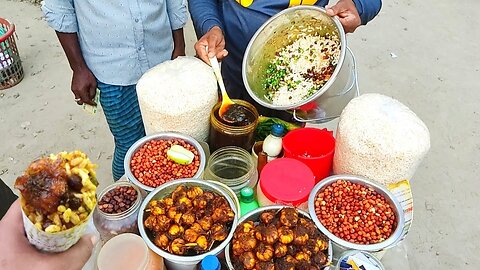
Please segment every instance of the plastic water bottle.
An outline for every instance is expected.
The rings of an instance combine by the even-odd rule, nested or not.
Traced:
[[[283,125],[277,124],[273,124],[271,130],[271,134],[268,135],[264,140],[262,149],[268,156],[268,161],[270,161],[274,159],[279,155],[282,150],[282,137],[284,133],[284,129]]]

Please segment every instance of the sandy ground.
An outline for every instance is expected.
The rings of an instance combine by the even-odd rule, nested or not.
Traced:
[[[412,181],[415,201],[415,222],[407,240],[410,269],[476,269],[479,264],[480,234],[478,207],[480,195],[480,154],[480,95],[478,82],[480,63],[478,36],[480,38],[480,18],[467,10],[480,10],[480,1],[466,0],[459,5],[454,1],[434,1],[393,0],[385,2],[380,15],[370,24],[349,37],[349,45],[355,53],[359,64],[360,87],[362,92],[379,92],[395,97],[410,107],[425,121],[431,132],[432,149]],[[113,147],[112,138],[101,111],[93,116],[86,113],[74,103],[70,88],[71,72],[53,31],[48,28],[38,7],[27,3],[0,0],[0,17],[6,17],[17,24],[18,44],[26,75],[24,80],[16,87],[0,92],[0,177],[11,185],[14,180],[33,159],[45,154],[62,150],[83,149],[99,166],[99,176],[103,187],[111,181],[110,166]],[[193,32],[190,26],[187,30],[188,52],[192,55]]]

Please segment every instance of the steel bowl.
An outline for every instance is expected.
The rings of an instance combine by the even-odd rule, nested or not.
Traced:
[[[237,226],[246,221],[255,221],[253,222],[259,221],[260,214],[266,211],[275,210],[279,210],[285,208],[289,208],[288,206],[278,205],[269,206],[261,207],[252,211],[241,217],[237,224]],[[229,242],[225,249],[225,258],[228,266],[230,270],[235,270],[231,260],[231,242]],[[331,263],[333,258],[333,253],[332,244],[329,239],[328,255],[328,259]],[[306,212],[297,208],[297,210],[302,216],[311,220],[310,215]],[[325,270],[329,270],[331,266],[327,266],[322,269]]]
[[[246,89],[249,94],[256,102],[265,107],[278,110],[286,110],[298,108],[304,105],[315,101],[330,88],[339,75],[341,69],[345,58],[347,48],[345,32],[338,18],[328,16],[323,8],[315,6],[296,6],[284,10],[273,16],[259,28],[250,41],[246,49],[242,65],[242,76]],[[295,40],[298,33],[308,31],[304,29],[299,28],[305,26],[313,26],[316,32],[323,34],[331,33],[338,36],[340,40],[340,48],[341,50],[337,65],[330,79],[319,89],[312,95],[299,103],[287,105],[275,105],[270,101],[265,98],[266,92],[263,85],[265,72],[269,62],[274,59],[276,53],[282,48],[291,43]],[[348,75],[352,72],[344,70]]]
[[[336,245],[339,251],[350,250],[356,250],[372,252],[377,252],[394,246],[401,237],[405,223],[405,219],[402,206],[401,205],[396,198],[388,189],[381,185],[360,176],[348,175],[333,175],[322,180],[312,189],[308,201],[308,208],[312,219],[320,230]],[[315,200],[318,193],[338,180],[346,180],[356,184],[371,188],[384,197],[393,209],[394,209],[397,223],[394,231],[391,236],[382,242],[368,245],[355,244],[342,239],[336,236],[325,227],[323,225],[318,218],[315,212]]]
[[[196,269],[196,265],[207,255],[217,255],[222,252],[233,237],[239,215],[235,203],[230,196],[224,189],[217,185],[208,181],[193,179],[180,179],[168,182],[156,188],[146,197],[141,206],[138,217],[138,226],[140,234],[151,250],[166,260],[167,266],[172,269],[185,270]],[[144,222],[147,217],[145,214],[145,210],[152,199],[161,199],[171,194],[178,185],[193,186],[197,186],[205,190],[211,191],[224,197],[228,202],[235,215],[233,223],[227,238],[214,248],[208,252],[199,255],[191,256],[183,256],[175,255],[163,250],[155,245],[153,241],[153,236],[151,232],[146,230],[144,226]]]
[[[195,147],[199,156],[200,163],[197,173],[191,178],[201,178],[202,175],[206,166],[206,154],[200,143],[193,138],[187,135],[181,133],[173,132],[164,132],[143,137],[133,144],[129,149],[126,154],[124,161],[124,165],[125,173],[128,179],[136,185],[146,191],[149,192],[154,191],[155,187],[148,186],[140,182],[133,174],[131,170],[130,163],[131,160],[136,151],[146,143],[149,141],[154,140],[162,139],[166,140],[175,139],[181,139]]]

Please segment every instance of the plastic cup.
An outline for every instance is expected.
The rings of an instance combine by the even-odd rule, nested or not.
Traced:
[[[317,183],[331,174],[333,158],[335,147],[335,139],[332,132],[326,129],[308,128],[301,128],[289,132],[283,139],[284,157],[294,158],[304,163],[311,169],[315,176],[315,182]]]
[[[109,240],[102,248],[99,253],[97,260],[97,265],[99,270],[144,270],[149,269],[152,253],[151,255],[148,247],[141,237],[135,234],[125,233],[126,234],[121,234]]]

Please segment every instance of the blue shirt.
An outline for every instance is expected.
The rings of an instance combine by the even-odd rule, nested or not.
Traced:
[[[42,9],[49,25],[58,32],[69,33],[77,33],[82,53],[86,63],[97,79],[103,83],[122,86],[136,84],[141,75],[154,66],[167,60],[171,59],[173,48],[172,30],[180,29],[185,25],[187,18],[186,0],[49,0],[45,0]]]
[[[244,53],[250,40],[263,23],[264,23],[272,16],[289,7],[301,4],[323,6],[327,5],[328,0],[189,0],[189,9],[196,29],[197,35],[201,36],[208,32],[212,27],[217,26],[221,27],[225,35],[226,45],[229,54],[222,63],[222,73],[231,98],[238,98],[254,102],[246,92],[242,81],[241,68]],[[363,24],[365,24],[377,15],[381,7],[381,0],[353,0],[360,15]],[[260,110],[263,109],[258,106],[255,107]],[[261,113],[268,115],[267,111]]]

